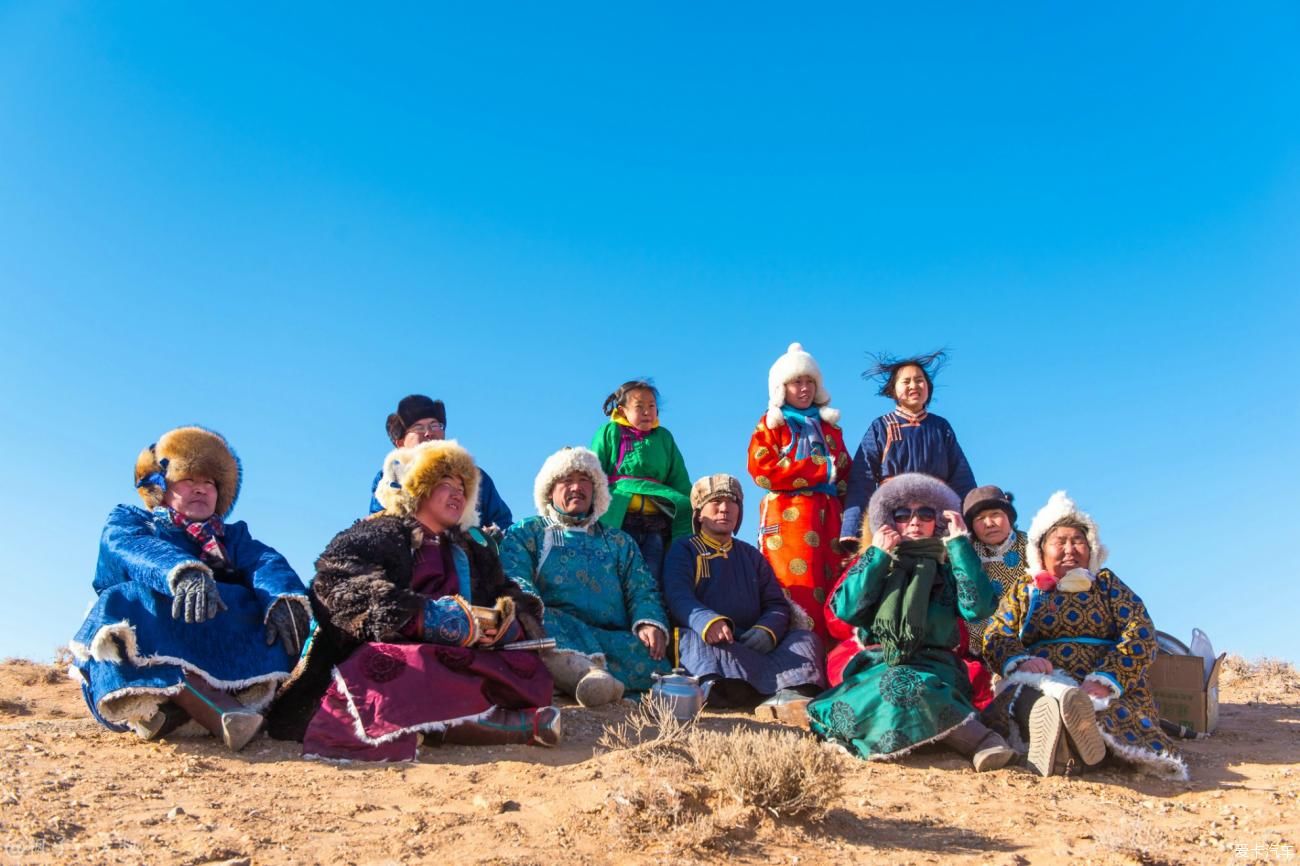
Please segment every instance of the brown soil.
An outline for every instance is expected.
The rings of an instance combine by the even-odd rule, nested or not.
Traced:
[[[1109,769],[1081,778],[1038,778],[1020,767],[978,776],[951,753],[932,750],[889,765],[834,759],[843,790],[821,819],[774,814],[718,787],[716,778],[686,773],[627,750],[608,751],[597,744],[603,730],[627,717],[631,705],[601,711],[565,708],[566,743],[554,751],[528,747],[424,749],[417,765],[338,765],[300,760],[296,745],[259,739],[238,756],[227,753],[210,738],[152,744],[105,731],[90,719],[76,687],[55,667],[18,660],[0,664],[0,863],[468,863],[497,864],[733,862],[759,864],[962,863],[1235,864],[1300,862],[1300,678],[1289,664],[1230,662],[1222,675],[1220,730],[1212,737],[1182,744],[1194,781],[1176,784]],[[773,729],[741,714],[704,716],[705,730]]]

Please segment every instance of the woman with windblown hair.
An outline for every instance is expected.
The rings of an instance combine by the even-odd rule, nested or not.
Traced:
[[[903,473],[924,473],[946,483],[961,500],[976,484],[973,474],[951,425],[944,418],[927,412],[933,396],[933,381],[947,360],[943,350],[901,360],[883,355],[876,356],[876,364],[862,375],[865,380],[878,379],[883,383],[879,394],[896,401],[895,409],[872,423],[856,450],[849,478],[842,532],[845,542],[853,543],[862,530],[863,511],[874,492],[885,480]]]
[[[829,637],[824,608],[831,587],[839,577],[844,561],[840,543],[842,511],[850,460],[838,425],[839,411],[830,406],[830,397],[815,359],[796,342],[771,367],[768,380],[769,400],[767,412],[759,421],[751,437],[748,452],[748,470],[755,483],[767,492],[760,504],[759,546],[788,597],[812,618],[814,630],[824,641]]]
[[[953,649],[958,644],[958,619],[970,621],[989,615],[998,601],[970,543],[955,494],[942,482],[918,473],[907,473],[885,482],[870,500],[870,519],[875,529],[867,549],[848,570],[829,603],[836,616],[856,629],[859,650],[843,671],[843,683],[812,701],[807,709],[813,732],[869,760],[897,758],[926,743],[941,742],[970,759],[977,772],[1001,768],[1015,756],[1004,740],[981,723],[972,705],[970,682]]]

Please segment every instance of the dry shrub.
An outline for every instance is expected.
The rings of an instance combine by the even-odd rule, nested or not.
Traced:
[[[1220,686],[1233,691],[1237,699],[1269,702],[1294,700],[1300,689],[1300,674],[1292,664],[1284,660],[1266,658],[1250,660],[1231,654],[1224,661],[1219,680]]]
[[[736,729],[729,732],[701,731],[693,721],[678,722],[667,705],[648,696],[624,722],[605,729],[599,742],[607,749],[618,750],[653,769],[664,792],[639,792],[652,810],[662,812],[671,826],[698,803],[715,815],[722,811],[762,809],[773,816],[820,820],[841,796],[843,771],[837,757],[807,735],[786,731]],[[690,791],[690,801],[681,799]]]
[[[692,756],[697,766],[705,770],[714,785],[734,798],[737,803],[763,809],[776,816],[806,817],[818,821],[840,799],[843,771],[838,768],[839,759],[808,735],[800,735],[790,731],[739,730],[726,733],[695,732],[690,740]]]

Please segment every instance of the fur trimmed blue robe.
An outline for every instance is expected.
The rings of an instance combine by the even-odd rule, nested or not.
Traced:
[[[245,705],[261,710],[296,663],[279,641],[267,646],[264,623],[271,604],[282,596],[307,606],[306,589],[282,555],[251,537],[244,522],[225,523],[223,540],[231,570],[214,573],[219,593],[228,609],[202,624],[172,618],[172,580],[187,567],[208,568],[201,561],[197,542],[171,521],[169,512],[122,505],[111,511],[103,532],[93,585],[98,597],[70,645],[82,678],[83,693],[95,719],[118,732],[152,715],[158,704],[180,689],[186,672],[197,675],[219,689],[233,692]]]

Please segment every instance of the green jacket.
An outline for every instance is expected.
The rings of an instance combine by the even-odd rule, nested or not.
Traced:
[[[595,433],[591,446],[610,480],[611,506],[601,519],[602,523],[613,528],[621,528],[632,496],[637,494],[654,497],[672,520],[672,538],[684,537],[693,533],[689,496],[690,482],[683,458],[670,432],[661,426],[638,438],[630,438],[619,462],[620,448],[624,446],[624,425],[609,421]]]

